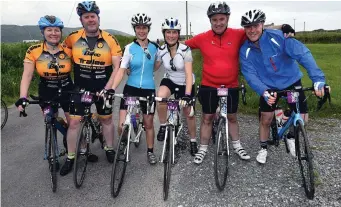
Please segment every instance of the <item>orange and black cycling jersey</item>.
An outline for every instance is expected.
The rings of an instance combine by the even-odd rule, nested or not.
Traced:
[[[85,31],[86,30],[82,29],[77,31],[70,33],[68,37],[64,40],[64,46],[72,50],[72,55],[74,63],[74,81],[76,86],[88,90],[100,90],[104,88],[106,84],[110,77],[113,70],[112,65],[112,56],[122,56],[121,48],[117,40],[110,33],[100,30],[100,33],[96,41],[93,49],[90,49]]]
[[[58,45],[59,52],[52,54],[47,50],[47,46],[45,42],[39,44],[33,45],[27,50],[25,57],[24,62],[30,62],[34,64],[38,74],[39,74],[41,84],[46,87],[53,88],[64,87],[68,85],[72,85],[72,82],[70,74],[72,65],[71,54],[71,50],[67,48],[63,48],[61,44]],[[56,67],[58,68],[56,71]]]

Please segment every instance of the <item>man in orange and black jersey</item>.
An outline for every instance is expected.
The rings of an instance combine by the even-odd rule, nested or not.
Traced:
[[[100,11],[95,1],[85,1],[78,4],[77,13],[84,28],[71,33],[64,41],[64,46],[72,50],[72,54],[74,65],[74,79],[75,87],[81,89],[88,91],[96,92],[101,91],[101,94],[105,93],[106,89],[109,89],[113,83],[113,79],[119,67],[122,52],[119,44],[115,37],[108,33],[99,29],[99,16]],[[112,163],[114,160],[115,152],[113,148],[114,127],[112,121],[112,108],[103,108],[103,98],[95,103],[100,121],[103,127],[103,134],[106,140],[106,144],[105,149],[108,162]],[[70,110],[71,118],[67,135],[68,139],[72,139],[74,144],[74,150],[76,147],[76,138],[79,130],[81,117],[84,115],[84,106],[80,102],[80,97],[74,97],[75,103],[74,108]],[[61,170],[61,175],[65,175],[71,171],[74,160],[74,151],[68,157],[64,165]],[[88,162],[95,162],[99,159],[95,154],[88,155]]]

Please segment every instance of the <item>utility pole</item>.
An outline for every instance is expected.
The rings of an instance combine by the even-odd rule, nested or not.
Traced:
[[[188,40],[188,3],[186,0],[186,40]]]
[[[295,29],[295,21],[296,19],[294,17],[294,31]]]
[[[305,31],[305,20],[304,22],[304,33]]]
[[[189,35],[192,36],[191,25],[191,21],[190,23],[190,31]]]

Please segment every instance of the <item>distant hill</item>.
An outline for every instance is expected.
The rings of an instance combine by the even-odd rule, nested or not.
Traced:
[[[23,26],[13,25],[1,25],[1,42],[21,42],[24,40],[31,40],[29,39],[41,40],[42,36],[38,26],[34,25],[27,25]],[[132,35],[119,31],[111,29],[103,29],[106,31],[114,35],[131,36],[133,36]],[[63,30],[63,36],[67,35],[73,31],[80,29],[81,28],[69,28],[65,27]]]

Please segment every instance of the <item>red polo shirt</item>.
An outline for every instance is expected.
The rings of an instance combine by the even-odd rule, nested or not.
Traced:
[[[214,87],[220,87],[220,85],[225,85],[227,88],[238,87],[239,58],[239,50],[242,44],[246,39],[245,33],[243,29],[236,29],[229,28],[221,35],[217,35],[211,30],[208,31],[195,36],[191,39],[185,41],[185,44],[189,46],[192,49],[200,49],[203,57],[203,65],[202,80],[201,84],[204,85]]]

